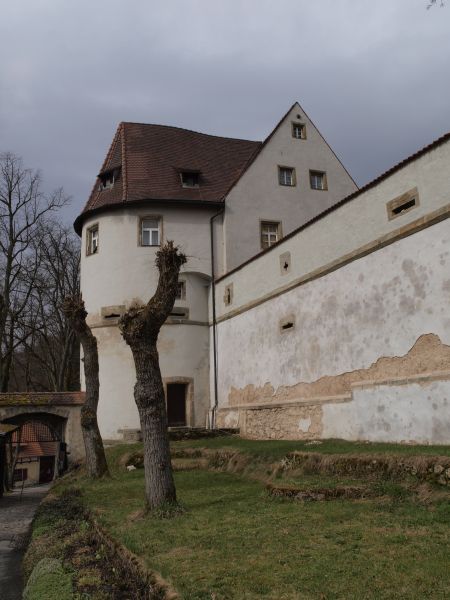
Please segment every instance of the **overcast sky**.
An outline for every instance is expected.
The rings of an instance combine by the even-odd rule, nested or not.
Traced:
[[[426,10],[427,0],[80,0],[1,0],[0,43],[0,151],[10,150],[22,156],[27,166],[42,169],[46,188],[62,186],[73,199],[65,217],[71,221],[82,208],[120,120],[169,124],[218,135],[263,140],[292,103],[297,99],[361,186],[395,163],[450,130],[450,5]]]

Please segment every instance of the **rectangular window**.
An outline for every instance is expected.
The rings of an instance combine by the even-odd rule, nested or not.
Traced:
[[[186,297],[186,282],[182,280],[180,281],[178,281],[178,283],[176,299],[184,300]]]
[[[306,139],[306,128],[304,124],[293,122],[292,125],[292,137],[293,137],[297,139]]]
[[[28,478],[28,469],[24,468],[19,468],[14,470],[13,479],[14,477],[14,482],[19,482],[26,481]]]
[[[278,166],[279,174],[279,184],[285,186],[296,186],[295,175],[295,169],[290,167],[284,167]]]
[[[400,216],[410,211],[419,205],[419,196],[417,187],[416,187],[401,195],[388,202],[386,206],[387,206],[388,217],[390,221],[391,220]]]
[[[261,222],[260,228],[261,244],[261,248],[264,249],[269,247],[278,242],[281,237],[281,222]]]
[[[95,254],[98,252],[99,242],[99,229],[97,224],[87,229],[87,255]]]
[[[159,246],[161,237],[160,233],[160,229],[161,219],[156,217],[147,217],[141,219],[141,229],[140,236],[141,246]]]
[[[310,183],[311,189],[318,190],[327,190],[327,186],[326,173],[319,171],[310,171]]]
[[[199,188],[200,173],[197,171],[185,171],[180,173],[182,185],[182,187],[189,188]]]

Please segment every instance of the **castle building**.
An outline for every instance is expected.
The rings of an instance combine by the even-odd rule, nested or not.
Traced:
[[[118,438],[123,430],[140,428],[133,396],[135,376],[132,356],[118,329],[118,319],[131,304],[147,302],[156,288],[158,274],[154,263],[156,251],[165,240],[173,240],[189,258],[180,276],[178,297],[172,313],[160,334],[158,349],[167,398],[169,425],[204,426],[208,423],[211,405],[210,384],[210,336],[208,300],[212,278],[217,278],[270,246],[356,189],[355,183],[299,104],[295,103],[264,142],[218,137],[167,126],[130,123],[120,123],[85,208],[74,224],[82,238],[81,287],[91,325],[99,343],[100,382],[99,423],[104,438]]]
[[[158,276],[154,254],[165,240],[173,240],[188,257],[180,275],[178,295],[173,311],[161,331],[158,345],[170,427],[237,426],[245,437],[269,439],[318,439],[328,437],[400,442],[450,443],[450,321],[447,314],[450,300],[450,133],[411,156],[359,190],[357,186],[299,104],[295,103],[263,143],[212,136],[167,126],[121,123],[84,209],[74,224],[82,239],[81,285],[90,324],[99,342],[100,380],[99,424],[104,438],[119,439],[139,429],[139,420],[133,397],[135,374],[131,353],[118,331],[118,319],[130,305],[146,303],[156,289]]]

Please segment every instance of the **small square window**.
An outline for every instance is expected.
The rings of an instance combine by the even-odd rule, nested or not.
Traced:
[[[229,284],[225,287],[223,301],[224,299],[224,304],[227,306],[231,304],[233,300],[233,283]]]
[[[198,188],[200,180],[200,173],[197,171],[186,171],[180,173],[181,177],[182,187],[189,188]]]
[[[264,249],[268,248],[277,242],[278,242],[281,237],[281,222],[261,222],[260,227],[261,248]]]
[[[278,166],[279,174],[279,184],[285,186],[296,186],[295,175],[295,169],[290,167],[284,167]]]
[[[318,171],[310,171],[310,183],[311,189],[318,190],[327,190],[327,186],[326,173]]]
[[[292,125],[292,137],[296,138],[297,139],[306,139],[306,127],[305,125],[301,123],[293,122]]]
[[[179,281],[178,280],[177,288],[177,292],[176,299],[184,300],[186,297],[186,282],[183,280]]]
[[[99,244],[99,232],[98,223],[87,230],[87,249],[86,254],[89,255],[95,254],[98,252]]]
[[[141,246],[159,246],[161,237],[160,233],[160,229],[161,219],[156,217],[147,217],[141,219],[141,225],[140,238]]]

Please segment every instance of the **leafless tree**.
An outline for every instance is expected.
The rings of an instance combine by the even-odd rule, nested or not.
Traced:
[[[83,354],[86,391],[86,399],[81,411],[81,423],[86,453],[86,463],[89,476],[97,479],[109,473],[102,440],[98,426],[97,411],[99,396],[99,370],[97,341],[86,321],[87,314],[83,299],[79,296],[67,297],[64,301],[63,310],[83,348]]]
[[[167,417],[163,384],[160,371],[157,341],[160,329],[173,308],[177,291],[179,269],[186,261],[186,257],[169,241],[156,253],[156,265],[159,271],[159,279],[156,292],[145,306],[131,307],[120,319],[119,326],[126,343],[130,346],[134,360],[136,372],[136,383],[134,389],[134,395],[140,418],[144,449],[145,489],[147,508],[152,510],[166,503],[174,503],[176,499],[176,491],[172,472],[167,425]]]
[[[38,246],[35,242],[42,222],[49,214],[66,204],[68,200],[60,188],[51,194],[44,194],[41,188],[41,177],[39,172],[24,168],[22,160],[11,153],[0,154],[0,392],[8,391],[14,352],[21,347],[30,333],[18,326],[29,304],[39,267]]]
[[[34,243],[39,262],[34,278],[33,286],[28,305],[23,318],[18,325],[23,329],[24,342],[20,352],[15,354],[13,369],[14,382],[16,389],[52,391],[66,391],[79,388],[79,345],[75,332],[63,312],[62,304],[65,297],[78,297],[80,290],[79,274],[80,258],[80,244],[73,231],[54,220],[46,220],[41,224]]]

